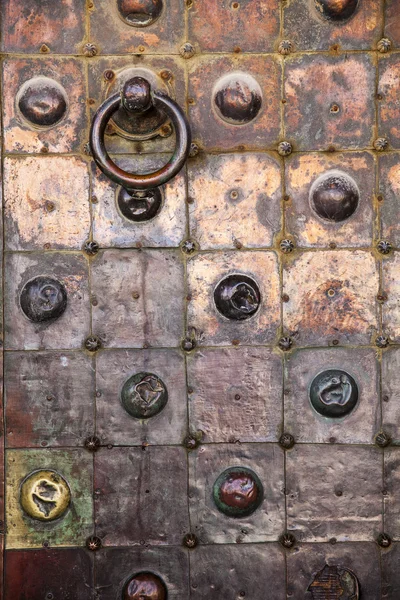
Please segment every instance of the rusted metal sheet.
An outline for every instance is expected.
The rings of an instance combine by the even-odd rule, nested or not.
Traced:
[[[388,432],[391,437],[398,443],[400,440],[400,432],[399,428],[400,418],[399,410],[400,394],[399,382],[400,364],[400,353],[398,347],[385,351],[382,358],[382,409],[383,429]]]
[[[383,266],[383,287],[387,294],[388,298],[387,302],[384,303],[382,309],[383,329],[390,337],[394,342],[398,342],[400,335],[400,315],[398,309],[400,290],[400,284],[398,275],[400,266],[400,256],[396,253],[384,259]]]
[[[391,535],[394,540],[398,541],[400,540],[399,511],[399,506],[397,500],[397,494],[396,490],[398,489],[400,474],[400,449],[396,447],[386,449],[384,456],[384,508],[385,528],[392,533]]]
[[[394,148],[398,149],[400,146],[400,129],[398,123],[399,108],[397,91],[398,89],[398,82],[400,67],[400,62],[397,54],[383,57],[379,60],[379,82],[378,86],[379,102],[378,112],[379,124],[379,130],[387,139]]]
[[[400,170],[398,156],[395,152],[379,157],[380,193],[379,197],[381,221],[381,238],[390,240],[398,247],[400,243],[400,226],[399,228],[400,212],[398,198],[400,187]]]

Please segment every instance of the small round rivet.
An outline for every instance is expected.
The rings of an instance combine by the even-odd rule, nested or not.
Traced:
[[[232,320],[244,320],[249,318],[257,312],[261,301],[261,297],[258,285],[253,279],[245,275],[239,274],[233,274],[224,278],[216,287],[214,291],[214,300],[217,310],[225,317]]]
[[[181,346],[184,351],[189,352],[196,348],[196,340],[192,337],[187,337],[183,339],[181,343]]]
[[[279,540],[282,546],[285,548],[289,549],[294,547],[296,543],[296,539],[294,535],[293,534],[289,532],[285,532],[280,538]]]
[[[113,70],[109,69],[108,69],[104,71],[103,76],[105,80],[109,82],[113,80],[115,76],[115,72]]]
[[[279,45],[278,49],[279,53],[283,55],[287,55],[291,53],[293,49],[293,45],[291,41],[289,40],[282,40]]]
[[[285,253],[286,254],[293,252],[294,248],[294,244],[292,240],[288,239],[284,239],[283,241],[282,239],[279,245],[281,252]]]
[[[375,435],[375,442],[378,446],[383,448],[386,447],[391,444],[391,436],[387,433],[383,431],[382,431]]]
[[[50,201],[47,200],[45,203],[45,211],[49,213],[54,211],[55,210],[55,206],[54,202]]]
[[[122,215],[127,219],[134,222],[140,222],[147,221],[154,218],[159,212],[162,206],[162,193],[160,188],[156,188],[148,190],[133,190],[129,191],[124,188],[120,188],[117,197],[117,206]]]
[[[191,158],[193,158],[198,155],[199,151],[199,146],[195,143],[192,142],[190,147],[189,156]]]
[[[203,432],[200,430],[193,433],[189,433],[185,438],[183,442],[183,445],[189,450],[193,450],[200,446],[203,436]]]
[[[238,518],[249,516],[259,507],[263,499],[263,487],[259,478],[252,470],[244,467],[232,467],[225,470],[216,480],[213,487],[213,498],[218,510],[228,516]]]
[[[23,312],[30,321],[37,323],[51,320],[59,318],[64,312],[67,306],[67,293],[65,287],[58,280],[45,276],[39,276],[27,282],[22,290],[20,297],[20,305]]]
[[[383,532],[378,536],[377,541],[378,545],[382,547],[383,548],[388,548],[391,544],[392,541],[390,536],[386,533]]]
[[[188,239],[181,243],[181,249],[184,254],[190,255],[194,253],[197,249],[197,245],[195,241],[190,239]]]
[[[87,338],[86,339],[84,345],[86,349],[90,352],[95,352],[99,350],[101,348],[102,344],[100,338],[97,336],[92,335]]]
[[[335,21],[344,21],[352,17],[357,8],[359,0],[314,0],[315,6],[317,10],[325,19]]]
[[[160,17],[163,9],[163,0],[117,0],[117,7],[120,16],[125,23],[133,27],[137,27],[139,28],[151,25]]]
[[[91,43],[86,43],[83,48],[83,52],[85,56],[90,57],[97,55],[98,51],[98,50],[95,44]]]
[[[375,340],[375,343],[377,347],[382,348],[387,348],[389,345],[390,341],[388,336],[383,335],[379,335]]]
[[[139,572],[132,576],[126,583],[123,589],[122,600],[167,600],[168,595],[167,588],[163,580],[156,574],[149,572]]]
[[[246,124],[256,118],[262,106],[262,94],[260,86],[253,77],[245,73],[232,73],[221,78],[216,85],[213,92],[213,99],[216,111],[219,117],[228,123],[236,125]]]
[[[183,545],[190,549],[195,548],[198,544],[198,540],[197,536],[193,533],[189,533],[184,536],[183,541]]]
[[[310,189],[309,196],[310,206],[317,216],[324,220],[337,223],[345,220],[354,214],[359,204],[360,194],[357,184],[350,176],[343,172],[336,170],[331,170],[318,177],[313,183]]]
[[[63,516],[69,507],[71,499],[71,492],[67,482],[60,474],[52,470],[41,470],[30,473],[22,482],[20,492],[20,502],[23,510],[31,518],[42,521],[52,521]]]
[[[67,95],[65,89],[56,81],[47,77],[38,77],[29,80],[24,83],[18,92],[16,102],[20,112],[28,122],[38,127],[52,127],[61,121],[64,117],[67,111]]]
[[[382,38],[382,39],[378,41],[377,46],[378,51],[381,53],[386,53],[390,51],[392,44],[390,39],[386,38]]]
[[[152,373],[141,372],[132,376],[124,383],[121,393],[121,401],[122,405],[128,414],[133,417],[139,419],[148,419],[160,413],[165,407],[168,401],[168,394],[166,386],[160,378]]]
[[[325,417],[330,418],[341,418],[352,412],[358,401],[359,396],[358,387],[353,377],[343,370],[335,369],[329,369],[320,373],[312,380],[309,391],[309,398],[312,406],[316,412]]]
[[[278,343],[279,348],[284,351],[288,351],[292,348],[293,344],[293,341],[289,336],[285,336],[281,338],[280,339]]]
[[[92,256],[96,255],[99,251],[100,248],[98,243],[94,240],[87,240],[84,245],[84,251],[87,255]]]
[[[380,240],[377,245],[377,249],[381,254],[385,255],[389,254],[392,250],[393,248],[391,243],[387,240]]]
[[[95,452],[99,449],[101,444],[100,439],[96,436],[91,436],[87,438],[86,437],[84,444],[85,448],[89,451],[91,452]]]
[[[42,44],[40,48],[40,52],[42,53],[46,53],[50,52],[50,49],[48,45],[46,44]]]
[[[334,114],[338,114],[340,112],[340,108],[338,104],[334,103],[330,105],[330,113]]]
[[[86,539],[86,548],[91,551],[98,551],[102,546],[102,542],[100,537],[96,536],[91,536]]]
[[[180,47],[179,51],[180,55],[185,59],[189,59],[194,56],[195,52],[195,48],[190,42],[186,42]]]
[[[382,137],[378,138],[374,141],[374,147],[376,151],[382,152],[388,148],[389,144],[387,139]]]
[[[289,433],[285,432],[281,436],[279,440],[279,443],[283,449],[291,449],[295,444],[295,440],[293,436]]]
[[[287,141],[283,141],[279,143],[278,148],[278,153],[282,156],[288,156],[292,153],[293,149],[292,144]]]

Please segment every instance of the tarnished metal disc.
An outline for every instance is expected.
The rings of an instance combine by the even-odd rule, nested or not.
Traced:
[[[167,589],[163,580],[156,574],[149,572],[141,572],[132,576],[125,585],[123,591],[122,600],[167,600]]]
[[[218,283],[214,291],[214,300],[216,307],[221,314],[225,317],[232,320],[244,320],[249,318],[257,312],[261,301],[261,294],[257,283],[251,278],[242,274],[233,274],[226,277]]]
[[[168,400],[168,394],[166,386],[159,377],[151,373],[140,372],[130,377],[124,384],[121,393],[121,401],[124,408],[131,416],[140,419],[147,419],[156,415],[162,411],[166,405]]]
[[[70,504],[71,500],[71,493],[67,482],[60,474],[52,470],[42,470],[33,472],[26,477],[22,483],[20,493],[20,501],[22,508],[27,515],[34,519],[42,521],[52,521],[63,516]]]
[[[316,574],[314,579],[307,590],[311,592],[313,600],[359,600],[360,596],[359,591],[359,584],[356,575],[348,569],[335,566],[331,566],[325,565],[323,569]]]
[[[63,314],[67,306],[67,293],[64,285],[57,280],[53,278],[45,276],[39,276],[27,282],[22,290],[20,297],[20,305],[24,313],[28,319],[34,322],[42,322],[58,318]]]
[[[50,127],[56,125],[65,115],[67,111],[67,94],[63,87],[56,81],[47,77],[36,77],[25,82],[20,89],[17,95],[17,105],[19,110],[25,119],[30,123],[38,127]]]
[[[314,0],[316,8],[324,18],[334,21],[345,21],[354,15],[360,0]]]
[[[257,475],[250,469],[243,467],[231,467],[224,471],[216,480],[213,487],[213,499],[219,511],[229,516],[239,518],[249,516],[259,507],[263,499],[263,487],[261,482]]]
[[[360,197],[360,193],[357,185],[353,178],[341,171],[337,170],[332,170],[323,174],[315,180],[310,189],[309,199],[311,207],[318,216],[322,219],[336,223],[344,221],[354,214],[358,206]]]
[[[330,418],[338,418],[343,417],[350,413],[355,407],[358,401],[359,394],[357,384],[353,377],[343,370],[335,369],[331,369],[319,373],[313,380],[310,386],[309,395],[311,404],[316,411],[323,416]]]

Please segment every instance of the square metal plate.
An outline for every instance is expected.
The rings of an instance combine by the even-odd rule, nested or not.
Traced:
[[[326,55],[306,54],[298,57],[288,58],[285,63],[285,122],[286,138],[294,143],[295,149],[304,151],[319,150],[327,150],[330,146],[340,149],[364,148],[370,146],[375,114],[374,102],[375,70],[372,60],[368,55],[355,54],[351,55]]]
[[[189,66],[189,115],[193,138],[202,147],[207,150],[260,149],[273,149],[277,143],[280,133],[280,119],[281,63],[275,57],[262,55],[228,55],[212,55],[191,59]],[[248,123],[234,124],[227,122],[218,116],[215,107],[215,88],[222,78],[232,73],[251,77],[261,89],[261,107],[256,117]],[[232,100],[233,104],[240,108],[241,104],[246,105],[247,95],[243,92],[244,98],[237,101]]]
[[[382,360],[382,410],[383,414],[382,418],[383,422],[382,428],[389,434],[396,443],[400,443],[400,348],[392,348],[383,353]]]
[[[24,349],[28,350],[61,349],[80,348],[83,344],[86,331],[89,336],[90,324],[90,313],[88,285],[88,274],[87,261],[81,254],[50,252],[33,253],[24,253],[6,254],[5,316],[7,323],[5,333],[6,337],[5,344],[7,349]],[[26,283],[32,279],[42,275],[52,277],[64,285],[67,293],[67,306],[65,311],[58,319],[39,323],[30,322],[20,307],[20,294]]]
[[[187,432],[187,412],[185,367],[184,360],[181,354],[173,350],[123,350],[117,351],[111,350],[100,354],[97,360],[96,379],[97,383],[96,416],[97,433],[105,444],[127,445],[131,446],[146,443],[159,445],[168,444],[181,444]],[[133,375],[138,373],[151,373],[161,379],[168,392],[168,400],[164,409],[153,417],[146,419],[140,419],[130,416],[121,403],[121,390],[125,382]]]
[[[127,250],[112,249],[99,253],[92,264],[92,292],[97,301],[93,308],[93,330],[104,342],[106,347],[140,347],[144,345],[167,347],[176,347],[180,342],[184,332],[183,264],[180,255],[175,251]]]
[[[189,408],[191,429],[204,431],[204,443],[278,441],[282,425],[282,367],[280,355],[267,348],[228,348],[226,349],[205,349],[189,356],[187,361],[190,396]]]
[[[96,555],[96,588],[99,600],[114,600],[121,597],[122,590],[127,581],[134,575],[141,572],[151,572],[162,579],[167,588],[168,600],[181,600],[189,597],[189,568],[188,551],[178,547],[160,548],[144,548],[105,549]]]
[[[163,199],[161,209],[153,219],[141,222],[134,222],[123,216],[118,207],[118,198],[121,188],[112,182],[96,168],[93,162],[92,167],[92,184],[93,238],[103,247],[132,247],[136,245],[141,245],[145,247],[177,247],[186,236],[186,181],[183,171],[161,188]],[[117,165],[129,172],[152,172],[168,162],[169,156],[144,156],[137,155],[130,157],[113,158]]]
[[[184,536],[189,530],[187,498],[187,464],[186,451],[179,447],[162,447],[144,446],[140,448],[106,448],[96,453],[95,460],[95,495],[96,529],[105,546],[164,545],[180,545]]]
[[[390,532],[391,538],[399,542],[400,538],[400,509],[398,501],[398,492],[400,481],[400,448],[393,447],[385,449],[384,456],[384,486],[385,492],[384,497],[384,512],[385,530]]]
[[[283,276],[284,292],[289,296],[289,300],[283,304],[284,327],[289,331],[299,345],[326,345],[333,342],[343,344],[368,344],[374,332],[378,327],[378,309],[376,297],[379,287],[378,267],[372,254],[364,251],[344,251],[307,252],[296,255],[285,265]]]
[[[287,526],[300,541],[324,542],[334,538],[340,541],[373,541],[383,529],[382,514],[382,450],[372,447],[312,445],[298,444],[286,454],[287,508]]]
[[[400,22],[398,18],[398,5],[397,0],[386,0],[385,5],[385,36],[390,38],[395,48],[399,48],[400,44]]]
[[[400,560],[400,543],[393,543],[389,549],[382,553],[382,592],[384,600],[396,600],[400,595],[400,575],[398,567]]]
[[[400,338],[400,311],[398,310],[400,294],[400,281],[399,277],[400,261],[400,254],[396,252],[383,261],[383,273],[382,277],[383,281],[383,288],[387,294],[388,300],[383,304],[382,308],[383,330],[388,333],[390,337],[394,342],[398,342]]]
[[[247,598],[254,600],[266,600],[266,590],[273,594],[274,600],[282,600],[286,599],[285,588],[285,560],[282,549],[275,543],[266,544],[248,545],[244,548],[240,546],[229,545],[200,547],[190,554],[191,572],[191,597],[196,600],[218,600],[222,598],[232,600]]]
[[[300,247],[328,247],[331,242],[340,247],[363,247],[372,245],[373,222],[375,218],[373,202],[373,197],[375,189],[375,169],[374,160],[371,154],[364,153],[300,154],[295,154],[286,159],[286,192],[291,201],[285,203],[286,228],[295,238]],[[311,186],[322,175],[332,171],[339,171],[352,178],[359,190],[359,203],[354,213],[348,218],[339,222],[329,221],[318,216],[311,206],[310,201]]]
[[[191,522],[192,528],[203,544],[226,544],[276,541],[285,529],[284,462],[284,451],[276,444],[227,444],[205,445],[189,454],[190,489],[189,493]],[[226,515],[218,510],[213,499],[213,486],[218,477],[229,467],[244,467],[252,470],[259,478],[264,490],[264,496],[261,505],[249,516],[236,518]]]
[[[272,52],[275,48],[280,28],[280,11],[279,0],[270,0],[266,3],[262,0],[242,0],[238,3],[231,0],[223,0],[217,3],[213,0],[195,0],[190,4],[189,17],[189,40],[200,48],[201,52]]]
[[[94,433],[94,360],[80,352],[7,352],[5,358],[5,403],[6,425],[6,447],[71,446],[81,446],[86,438]]]
[[[400,58],[397,53],[380,58],[378,65],[379,71],[378,93],[381,98],[378,105],[378,119],[379,135],[387,138],[392,147],[396,149],[400,148],[400,127],[399,123],[400,111],[400,107],[398,95],[398,82],[400,75]]]
[[[257,344],[272,343],[276,335],[280,319],[279,274],[276,253],[259,251],[251,252],[233,252],[201,254],[189,261],[188,266],[189,293],[191,300],[188,305],[188,325],[195,328],[201,343],[205,345],[229,345],[233,342],[238,343],[250,343]],[[242,321],[230,320],[220,314],[215,306],[214,297],[214,289],[221,280],[232,273],[241,273],[255,280],[259,287],[261,296],[261,304],[254,316]]]
[[[86,104],[87,95],[84,77],[84,66],[79,59],[50,57],[45,60],[28,58],[6,59],[3,63],[3,82],[4,144],[6,152],[25,153],[61,153],[78,151],[87,137],[86,129],[87,125]],[[66,95],[67,111],[64,117],[52,127],[37,127],[25,119],[18,108],[16,99],[19,91],[25,82],[39,77],[44,77],[52,79],[63,87]]]
[[[55,249],[81,249],[89,234],[90,228],[89,189],[89,176],[87,164],[79,158],[54,156],[55,157],[40,157],[6,158],[4,162],[5,216],[5,228],[6,248],[10,250],[41,250],[48,245]]]
[[[398,200],[400,193],[400,171],[399,158],[397,153],[388,153],[379,157],[379,175],[380,189],[379,189],[381,200],[379,204],[381,221],[381,239],[386,239],[396,246],[400,246],[400,205]]]
[[[51,547],[60,546],[83,546],[87,537],[93,533],[93,457],[85,450],[72,449],[68,450],[50,449],[39,450],[6,450],[6,482],[7,548],[40,548],[45,543]],[[66,479],[71,491],[71,503],[64,516],[52,521],[42,521],[31,518],[23,510],[20,503],[20,485],[24,478],[32,472],[49,469],[56,471]]]
[[[201,155],[194,161],[190,161],[188,172],[189,183],[188,192],[190,200],[189,206],[191,235],[199,244],[202,249],[215,248],[229,248],[241,246],[252,248],[259,247],[271,247],[274,236],[281,228],[280,206],[281,202],[281,166],[275,155],[262,154],[234,155],[230,154],[220,155]]]
[[[362,443],[373,444],[373,437],[380,429],[380,415],[381,407],[379,399],[378,367],[375,350],[370,349],[360,349],[330,348],[326,349],[299,350],[288,357],[285,372],[285,430],[291,433],[297,442],[314,443],[330,443],[334,440],[339,443],[357,444]],[[330,369],[338,369],[349,373],[356,381],[359,396],[358,403],[349,415],[341,418],[327,418],[319,414],[311,405],[309,389],[314,378],[320,373]]]

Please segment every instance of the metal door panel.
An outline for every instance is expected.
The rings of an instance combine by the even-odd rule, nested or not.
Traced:
[[[382,417],[384,429],[389,432],[393,439],[397,441],[400,437],[399,425],[400,421],[399,406],[400,397],[399,393],[400,387],[398,383],[400,371],[400,352],[396,347],[385,352],[382,361]]]
[[[383,329],[392,338],[395,343],[400,339],[400,316],[398,311],[400,292],[400,283],[398,275],[399,274],[400,262],[398,255],[396,254],[384,261],[382,272],[382,276],[383,288],[387,294],[388,300],[382,306]]]
[[[393,240],[393,242],[397,247],[400,242],[400,229],[399,225],[400,215],[400,210],[398,200],[400,177],[400,171],[398,165],[398,156],[395,152],[390,154],[379,156],[379,174],[380,186],[378,200],[380,209],[381,221],[380,225],[381,231],[381,238]]]
[[[399,77],[400,63],[397,54],[389,57],[381,57],[378,64],[379,68],[378,97],[379,102],[378,107],[378,124],[380,132],[382,132],[394,149],[399,149],[400,145],[400,131],[398,123],[398,86],[397,82]]]

